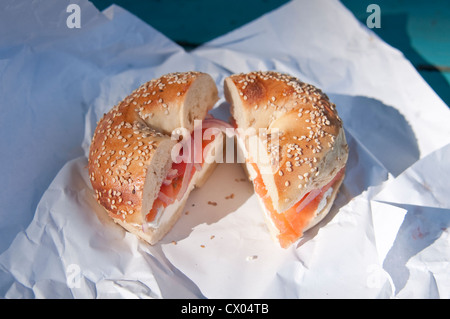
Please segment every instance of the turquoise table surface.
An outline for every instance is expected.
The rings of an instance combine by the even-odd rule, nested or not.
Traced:
[[[380,9],[380,27],[371,29],[386,42],[395,48],[399,49],[446,104],[450,106],[450,0],[340,0],[350,10],[361,23],[365,24],[372,11],[368,11],[368,5],[377,4]],[[140,1],[120,0],[93,0],[94,5],[101,10],[114,3],[131,12],[188,50],[237,28],[282,5],[289,1],[281,0],[232,0],[224,1],[202,0],[173,0],[169,1],[155,0]]]

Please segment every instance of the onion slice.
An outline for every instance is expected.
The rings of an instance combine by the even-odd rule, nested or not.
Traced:
[[[159,199],[166,204],[169,205],[173,203],[173,199],[169,197],[162,192],[159,192],[158,196],[158,200]]]
[[[298,213],[302,210],[313,200],[321,193],[321,189],[315,189],[310,192],[303,198],[298,206],[297,205],[296,212]]]
[[[308,205],[312,200],[318,196],[323,192],[327,191],[336,181],[342,177],[345,172],[345,167],[341,168],[331,181],[326,185],[319,189],[314,190],[307,194],[305,198],[302,199],[302,201],[296,209],[297,214],[298,213]]]
[[[224,121],[214,118],[207,118],[209,119],[205,119],[202,123],[202,129],[214,127],[221,129],[229,128],[233,128],[234,127],[230,124]]]
[[[163,182],[164,185],[168,185],[172,183],[173,179],[177,175],[178,171],[177,169],[170,169],[168,174],[167,174],[166,178]]]
[[[177,200],[181,200],[187,190],[191,177],[193,166],[194,165],[191,161],[190,163],[187,163],[186,166],[184,174],[182,178],[182,184],[177,196]]]
[[[234,128],[231,124],[221,120],[214,118],[207,118],[209,119],[205,119],[202,123],[202,129],[216,128],[224,133],[229,137],[233,137],[235,134],[235,132]],[[231,129],[232,130],[227,130],[227,129]]]
[[[182,178],[182,184],[177,196],[177,200],[181,200],[187,190],[189,184],[192,176],[193,169],[200,170],[202,168],[201,164],[196,161],[194,149],[195,147],[194,139],[191,135],[190,139],[190,155],[186,164],[185,172]],[[199,130],[211,128],[216,128],[226,133],[226,128],[230,128],[234,129],[232,125],[228,123],[213,117],[207,117],[202,121],[201,126],[194,128],[194,131]],[[189,141],[185,142],[189,143]]]
[[[172,179],[177,175],[178,171],[177,169],[170,169],[167,175],[166,179]]]

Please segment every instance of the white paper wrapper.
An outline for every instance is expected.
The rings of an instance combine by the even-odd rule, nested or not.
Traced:
[[[1,228],[4,239],[0,259],[0,296],[10,298],[263,298],[450,298],[449,247],[450,202],[445,192],[450,186],[450,143],[450,111],[398,51],[388,46],[362,25],[337,1],[305,1],[292,2],[189,53],[123,9],[114,6],[100,13],[89,2],[82,2],[82,28],[75,30],[65,26],[67,2],[31,8],[27,2],[17,2],[0,13],[0,26],[14,31],[11,36],[0,37],[2,95],[7,104],[2,105],[1,146],[13,145],[3,158],[1,173],[10,189],[2,195]],[[198,70],[211,73],[222,95],[223,80],[228,74],[262,69],[288,72],[323,89],[336,104],[343,120],[350,149],[346,178],[331,213],[290,249],[282,249],[270,238],[254,193],[239,164],[227,163],[219,166],[204,186],[191,194],[182,217],[168,235],[157,245],[149,246],[113,223],[94,199],[86,169],[86,156],[92,134],[100,116],[142,83],[171,71]],[[222,99],[211,113],[225,120],[229,117],[228,105]],[[24,94],[16,95],[18,87]]]

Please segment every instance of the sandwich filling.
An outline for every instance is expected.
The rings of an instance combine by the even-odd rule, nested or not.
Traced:
[[[278,241],[283,248],[287,248],[302,236],[305,229],[316,216],[320,215],[327,206],[328,202],[333,199],[333,192],[340,186],[340,182],[345,172],[345,166],[339,170],[330,182],[322,187],[311,191],[306,194],[290,208],[284,211],[279,212],[274,208],[272,199],[269,194],[258,165],[251,158],[248,151],[243,137],[237,134],[238,150],[245,159],[245,164],[249,177],[253,184],[254,190],[263,209],[265,216],[271,227],[275,231]]]
[[[184,148],[180,149],[179,157],[185,159],[178,162],[173,162],[171,168],[161,186],[157,197],[154,201],[152,207],[147,214],[145,218],[146,226],[156,228],[160,226],[165,220],[170,218],[178,209],[194,186],[196,179],[196,175],[206,168],[205,166],[210,165],[211,159],[207,160],[207,156],[215,156],[218,154],[211,154],[210,150],[213,146],[216,135],[206,136],[205,130],[223,122],[217,119],[207,119],[202,123],[201,134],[201,152],[194,150],[196,146],[194,137],[195,131],[191,134],[190,143],[188,143],[189,151],[187,158],[183,157]],[[197,156],[201,153],[201,158]]]
[[[282,247],[285,248],[292,244],[303,235],[303,231],[315,216],[319,214],[326,207],[328,199],[345,173],[345,167],[341,169],[331,181],[321,188],[312,191],[306,194],[294,205],[289,209],[280,213],[274,209],[272,201],[264,184],[262,176],[256,164],[251,163],[254,173],[253,183],[255,192],[262,203],[265,210],[266,216],[271,222],[278,232],[277,237]]]

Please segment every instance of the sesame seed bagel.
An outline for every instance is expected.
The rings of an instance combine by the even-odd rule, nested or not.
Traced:
[[[91,142],[88,167],[89,175],[97,200],[113,219],[128,230],[143,238],[152,244],[158,241],[170,228],[178,218],[174,218],[158,229],[144,229],[145,218],[151,208],[172,165],[171,151],[177,141],[171,139],[172,130],[182,127],[192,133],[194,126],[194,120],[203,120],[218,99],[218,92],[214,81],[209,75],[198,72],[170,73],[144,84],[105,114],[98,123]],[[208,172],[202,170],[202,175]]]
[[[256,144],[244,140],[249,137],[244,134],[239,135],[244,141],[242,145],[246,149],[247,165],[247,172],[255,167],[248,163],[253,162],[259,170],[275,211],[282,213],[293,207],[307,194],[323,187],[332,181],[338,172],[345,167],[348,155],[348,148],[341,120],[338,115],[335,106],[322,91],[289,75],[270,71],[266,72],[252,72],[245,74],[235,74],[225,79],[224,90],[226,99],[231,105],[231,112],[238,128],[244,131],[263,129],[267,130],[267,134],[258,137],[258,152],[250,146]],[[261,163],[270,163],[270,170],[265,169]],[[337,187],[343,181],[341,177]]]

